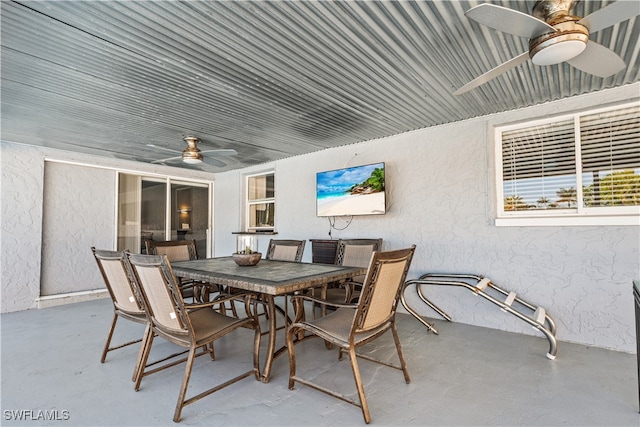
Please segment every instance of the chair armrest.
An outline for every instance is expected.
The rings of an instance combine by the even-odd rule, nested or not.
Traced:
[[[248,299],[256,298],[256,293],[248,291],[246,292],[229,294],[227,293],[222,293],[216,296],[211,302],[217,304],[224,303],[229,301],[236,300],[243,302]]]
[[[291,301],[294,307],[295,314],[295,318],[294,323],[297,323],[303,321],[305,314],[304,305],[304,301],[309,301],[324,306],[330,306],[338,308],[350,308],[355,309],[357,308],[357,304],[342,303],[330,301],[320,298],[315,297],[310,295],[301,295],[297,295],[291,296]]]
[[[188,279],[183,279],[179,282],[179,286],[182,290],[201,286],[214,287],[220,287],[220,285],[203,281]]]
[[[321,305],[327,305],[339,308],[356,308],[358,304],[350,303],[341,303],[327,300],[309,295],[295,295],[291,297],[291,301],[296,303],[296,300],[304,300],[313,302],[317,303]]]
[[[244,303],[245,300],[250,299],[255,297],[255,294],[249,292],[245,293],[240,293],[231,295],[225,294],[220,295],[216,296],[213,300],[205,303],[201,303],[185,304],[185,307],[189,310],[216,306],[232,300],[237,300]]]

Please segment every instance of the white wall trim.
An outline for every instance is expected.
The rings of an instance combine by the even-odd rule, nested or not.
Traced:
[[[73,165],[114,171],[122,173],[145,176],[146,177],[161,178],[166,181],[167,178],[174,180],[186,180],[196,182],[203,185],[207,185],[215,180],[215,174],[211,174],[213,179],[198,178],[194,178],[176,175],[172,175],[167,173],[149,172],[138,169],[130,169],[118,166],[100,165],[93,163],[71,160],[65,160],[60,158],[52,157],[45,155],[45,162],[49,162]]]
[[[640,216],[634,216],[574,216],[536,217],[521,217],[495,218],[495,225],[499,227],[507,227],[511,226],[515,227],[530,226],[558,226],[562,227],[575,226],[640,226]]]
[[[105,298],[109,297],[108,291],[104,288],[99,290],[81,291],[47,296],[43,296],[36,298],[36,303],[38,309],[74,303]]]

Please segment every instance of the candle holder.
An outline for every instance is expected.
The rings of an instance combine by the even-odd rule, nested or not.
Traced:
[[[236,254],[250,254],[259,252],[258,247],[258,241],[257,236],[250,234],[239,234],[237,237],[237,245]]]
[[[258,240],[255,235],[249,234],[241,234],[237,236],[237,250],[232,256],[233,260],[240,266],[252,266],[257,264],[263,256],[258,250]]]

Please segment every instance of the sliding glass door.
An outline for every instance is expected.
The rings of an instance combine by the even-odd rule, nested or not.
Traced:
[[[159,241],[172,240],[167,237],[167,200],[168,200],[166,179],[161,180],[157,179],[143,177],[141,185],[141,197],[142,201],[141,206],[141,234],[141,253],[146,253],[146,240]]]
[[[210,219],[210,191],[209,184],[186,181],[179,181],[163,178],[148,177],[121,173],[119,177],[118,222],[118,250],[128,250],[138,253],[145,253],[146,240],[160,241],[171,240],[196,240],[198,253],[201,258],[208,256]]]
[[[207,254],[207,245],[209,225],[209,190],[208,186],[197,186],[192,183],[174,182],[170,186],[171,201],[170,218],[171,240],[195,239],[199,256],[203,259]]]

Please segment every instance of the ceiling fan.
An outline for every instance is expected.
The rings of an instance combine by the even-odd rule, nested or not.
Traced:
[[[481,4],[472,8],[465,12],[466,16],[482,24],[506,33],[529,38],[529,50],[496,67],[471,81],[455,91],[453,95],[461,95],[483,84],[530,59],[537,65],[551,65],[566,62],[581,71],[601,77],[607,77],[624,69],[626,65],[618,55],[606,47],[588,39],[590,34],[611,26],[640,14],[640,8],[637,1],[619,0],[582,18],[570,14],[573,8],[580,0],[544,0],[535,2],[532,12],[533,16],[508,8],[491,4]]]
[[[182,152],[175,150],[157,146],[153,144],[146,144],[149,146],[158,149],[180,154],[180,155],[158,160],[151,161],[152,164],[162,164],[174,162],[181,160],[185,163],[192,165],[199,164],[206,160],[206,163],[218,166],[226,166],[225,163],[212,157],[217,156],[223,156],[238,155],[237,151],[233,149],[214,149],[201,151],[197,146],[197,144],[202,141],[196,137],[188,136],[184,138],[187,146]]]

